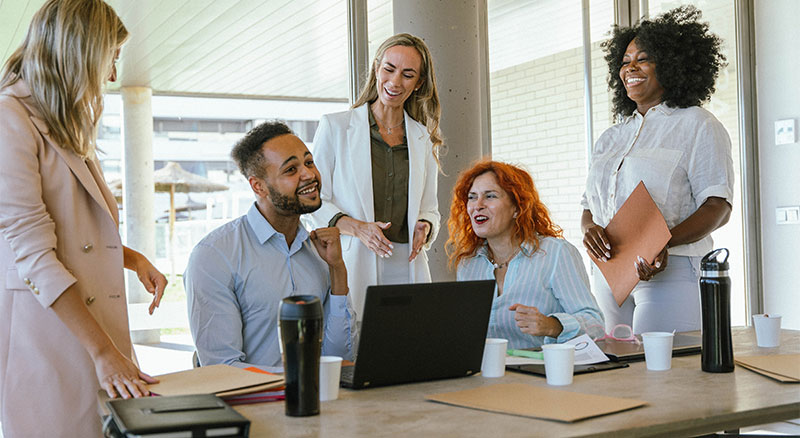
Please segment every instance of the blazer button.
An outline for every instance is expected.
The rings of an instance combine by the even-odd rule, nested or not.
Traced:
[[[92,304],[95,300],[95,297],[91,296],[86,299],[86,305],[88,306]]]
[[[83,246],[82,250],[86,253],[90,252],[93,248],[93,244],[91,243],[87,243],[87,244]]]
[[[39,295],[39,289],[35,287],[33,288],[33,292],[35,295]]]
[[[29,286],[31,285],[31,280],[28,278],[24,278],[24,283]]]

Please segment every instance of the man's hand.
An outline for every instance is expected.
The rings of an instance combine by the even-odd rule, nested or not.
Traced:
[[[563,330],[561,323],[557,318],[547,316],[539,312],[538,308],[525,306],[518,303],[510,306],[509,311],[515,311],[515,320],[517,325],[522,332],[534,336],[547,336],[555,338],[559,336]]]
[[[349,291],[347,283],[347,273],[344,261],[343,262],[339,228],[334,227],[313,230],[310,234],[310,238],[320,256],[328,265],[330,269],[331,290],[331,294],[336,295],[346,295]]]
[[[344,264],[342,257],[342,253],[339,228],[334,227],[322,228],[314,230],[310,233],[310,238],[321,258],[332,268]]]
[[[413,239],[409,262],[412,262],[418,255],[422,248],[426,242],[427,237],[430,231],[431,225],[426,221],[422,220],[418,220],[416,223],[413,234]]]

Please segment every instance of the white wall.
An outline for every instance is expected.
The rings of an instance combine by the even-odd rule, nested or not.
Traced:
[[[783,314],[783,328],[800,329],[800,224],[776,225],[775,208],[781,206],[800,206],[800,143],[775,146],[774,121],[784,119],[794,119],[796,124],[800,121],[800,50],[800,27],[797,22],[800,17],[800,1],[796,0],[755,1],[758,126],[760,189],[764,291],[765,312]]]

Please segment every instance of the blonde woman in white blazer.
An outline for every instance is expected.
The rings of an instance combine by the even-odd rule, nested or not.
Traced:
[[[348,271],[349,288],[356,312],[361,318],[367,285],[431,282],[426,252],[438,234],[440,223],[437,195],[437,180],[439,168],[438,152],[443,143],[439,128],[440,108],[432,60],[429,50],[422,40],[409,34],[398,34],[388,39],[379,47],[368,74],[368,79],[357,100],[349,111],[325,115],[321,120],[313,143],[313,157],[322,177],[321,184],[322,207],[310,215],[316,227],[335,226],[342,232],[343,255]],[[377,199],[376,186],[385,198]],[[404,162],[407,147],[407,168]]]
[[[104,181],[94,146],[95,127],[102,111],[102,87],[107,79],[116,79],[115,58],[128,33],[112,8],[100,0],[48,0],[34,16],[24,43],[6,62],[0,78],[0,303],[0,421],[4,437],[102,437],[101,422],[97,409],[97,390],[104,389],[110,396],[135,397],[149,394],[146,384],[157,381],[137,369],[129,334],[123,266],[135,271],[148,290],[155,295],[150,312],[157,306],[167,281],[143,255],[123,246],[118,231],[118,210],[113,196]]]

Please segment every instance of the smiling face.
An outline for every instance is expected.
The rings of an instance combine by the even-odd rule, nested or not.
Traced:
[[[638,48],[635,38],[629,44],[623,57],[619,75],[626,89],[628,97],[635,102],[640,113],[644,115],[646,111],[661,102],[665,90],[656,77],[656,65],[648,56],[646,52]]]
[[[509,194],[498,184],[495,172],[486,172],[475,178],[468,193],[467,208],[473,230],[477,236],[489,240],[504,238],[510,238],[513,231],[514,218],[517,208]]]
[[[284,134],[276,137],[266,142],[263,147],[262,152],[266,162],[265,170],[266,174],[265,182],[268,193],[267,197],[275,211],[283,215],[299,215],[315,211],[321,206],[320,189],[320,174],[314,163],[312,155],[304,143],[297,136],[290,134]]]
[[[375,68],[377,85],[378,99],[383,106],[401,108],[412,92],[421,85],[423,80],[420,75],[422,63],[422,58],[416,49],[408,46],[396,45],[386,50],[380,62]]]

